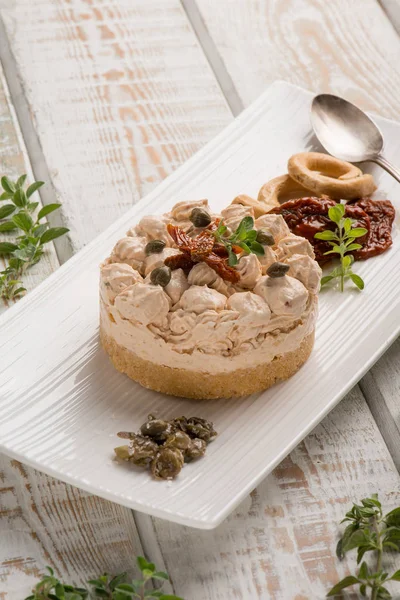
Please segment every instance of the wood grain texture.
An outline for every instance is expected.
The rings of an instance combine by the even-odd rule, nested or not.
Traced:
[[[21,600],[35,582],[46,564],[52,566],[58,575],[77,584],[83,584],[87,578],[97,576],[105,571],[111,572],[134,571],[135,557],[142,552],[131,511],[88,494],[3,457],[0,463],[0,534],[2,542],[0,546],[0,599]]]
[[[37,133],[56,192],[63,201],[65,222],[71,230],[71,239],[74,249],[80,248],[222,129],[231,120],[231,115],[183,10],[178,0],[97,0],[40,0],[34,4],[29,0],[16,0],[14,9],[5,9],[1,12]]]
[[[376,0],[363,0],[361,9],[360,3],[337,0],[328,3],[323,0],[252,0],[222,0],[216,3],[212,0],[198,0],[197,3],[206,26],[245,105],[258,97],[268,84],[278,79],[282,79],[317,92],[330,92],[342,95],[368,109],[388,117],[399,117],[400,111],[396,98],[400,92],[400,78],[397,66],[400,59],[400,39]]]
[[[75,249],[80,247],[228,123],[232,119],[178,2],[78,1],[19,1],[2,12],[20,76],[56,192],[64,203],[64,214]],[[349,565],[338,566],[332,557],[337,534],[335,526],[347,502],[378,489],[391,507],[397,503],[398,476],[364,402],[357,391],[339,406],[216,532],[197,532],[154,519],[160,547],[177,592],[189,600],[280,598],[288,599],[323,598],[325,590]],[[198,2],[206,23],[245,104],[258,95],[273,79],[284,78],[305,87],[331,89],[384,114],[394,117],[399,86],[391,64],[398,64],[398,39],[380,29],[371,36],[371,24],[384,17],[375,4],[366,0],[368,18],[360,16],[362,40],[350,37],[355,26],[340,14],[343,7],[349,17],[352,3],[298,2],[204,2]],[[17,538],[14,553],[27,563],[30,553]],[[26,519],[29,501],[18,500],[16,511]],[[367,74],[365,53],[371,60],[375,75]],[[55,517],[58,532],[63,531],[64,515]],[[67,554],[64,558],[68,570],[77,561]],[[67,539],[70,544],[79,533],[70,529]],[[135,550],[125,541],[124,558]],[[393,91],[389,97],[381,87],[385,82]],[[127,519],[115,513],[113,517],[126,525]],[[124,560],[117,558],[113,565],[119,570]],[[42,488],[45,503],[50,502],[48,491]],[[47,510],[40,504],[37,510],[41,516]],[[20,490],[25,479],[17,480]],[[13,567],[15,583],[18,571]]]
[[[134,557],[142,551],[131,511],[83,492],[0,455],[0,599],[21,600],[29,591],[46,565],[54,566],[56,573],[82,584],[88,575],[96,575],[104,571],[132,570],[134,566]],[[15,178],[25,172],[33,180],[32,170],[0,64],[0,173]],[[24,278],[28,290],[36,286],[59,266],[53,246],[49,244],[41,261]],[[7,309],[7,305],[0,301],[0,312]]]
[[[191,600],[226,600],[231,597],[240,600],[323,600],[330,586],[357,567],[351,554],[341,563],[335,557],[335,549],[341,528],[338,524],[351,502],[356,501],[377,490],[387,509],[395,508],[400,500],[400,480],[374,421],[359,390],[355,388],[351,394],[299,445],[223,524],[212,532],[197,531],[155,519],[155,527],[167,568],[172,575],[176,593]],[[389,559],[387,566],[394,567]],[[357,598],[356,594],[345,597]]]

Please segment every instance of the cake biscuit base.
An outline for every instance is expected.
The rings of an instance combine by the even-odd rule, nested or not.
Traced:
[[[238,369],[232,372],[222,372],[218,374],[213,374],[165,366],[143,359],[130,350],[120,345],[100,327],[100,336],[102,345],[110,357],[115,368],[146,388],[173,396],[197,399],[213,399],[245,396],[265,390],[280,381],[286,380],[295,374],[310,356],[314,342],[314,331],[305,338],[297,349],[276,357],[270,362],[258,365],[252,368]]]

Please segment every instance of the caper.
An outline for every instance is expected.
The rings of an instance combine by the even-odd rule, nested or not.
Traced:
[[[189,218],[195,227],[204,227],[208,226],[211,222],[211,217],[209,213],[205,209],[198,207],[194,207],[191,212]]]
[[[270,265],[266,272],[269,277],[274,278],[279,278],[285,276],[288,271],[289,271],[290,267],[290,266],[284,263],[280,262],[274,262],[274,263]]]
[[[185,452],[185,457],[189,460],[199,458],[205,455],[207,443],[203,440],[199,438],[194,439],[190,440],[190,444]]]
[[[155,239],[148,242],[145,247],[145,254],[148,255],[162,252],[166,245],[164,241]]]
[[[133,434],[131,438],[131,442],[129,446],[122,446],[115,448],[115,452],[118,458],[132,462],[137,465],[146,466],[155,457],[158,450],[158,446],[151,438]]]
[[[150,278],[151,282],[155,285],[159,285],[163,287],[167,286],[171,279],[171,269],[165,265],[156,268],[151,271]]]
[[[185,452],[190,446],[192,442],[191,438],[187,434],[180,430],[177,430],[168,437],[164,444],[164,447],[168,447],[177,448]]]
[[[157,479],[172,479],[176,477],[182,469],[184,462],[184,458],[182,452],[176,448],[162,448],[157,454],[153,460],[151,466],[152,475]]]
[[[256,241],[263,245],[272,246],[276,243],[273,236],[268,230],[262,229],[257,231]]]
[[[192,438],[199,438],[203,440],[207,443],[216,437],[217,433],[214,429],[213,423],[202,418],[198,417],[192,417],[187,419],[184,417],[179,417],[173,420],[174,425],[186,433]]]
[[[140,431],[143,436],[147,436],[155,439],[158,441],[162,441],[166,440],[171,433],[172,429],[171,425],[166,421],[159,419],[153,419],[149,420],[141,426]]]

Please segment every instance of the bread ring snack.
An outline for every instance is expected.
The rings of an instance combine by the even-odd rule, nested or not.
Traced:
[[[257,202],[262,205],[268,207],[267,211],[271,210],[290,198],[287,197],[298,197],[309,196],[309,190],[286,174],[269,181],[262,186],[258,195]]]
[[[254,211],[255,218],[260,217],[268,212],[278,204],[273,200],[266,202],[260,201],[260,197],[256,200],[245,194],[241,194],[236,196],[232,202],[232,204],[237,204],[252,207]]]
[[[288,162],[288,170],[290,177],[300,184],[318,195],[326,194],[332,198],[337,199],[353,199],[368,196],[374,192],[376,188],[373,178],[370,174],[365,174],[357,167],[347,162],[335,158],[327,154],[312,152],[305,152],[293,155]]]

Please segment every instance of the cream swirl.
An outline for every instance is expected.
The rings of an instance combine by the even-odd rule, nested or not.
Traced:
[[[278,316],[289,316],[295,318],[299,318],[306,308],[308,297],[308,292],[302,283],[293,277],[287,276],[273,278],[266,275],[259,280],[254,289],[255,294],[261,296],[269,306],[272,312]]]
[[[231,204],[226,208],[221,211],[221,215],[223,219],[224,223],[232,232],[235,231],[242,220],[246,216],[250,216],[254,218],[254,211],[252,207],[239,204]]]
[[[106,263],[101,266],[100,285],[103,298],[113,304],[116,296],[122,292],[126,288],[134,284],[143,280],[141,275],[129,265],[125,263]]]
[[[290,230],[284,219],[282,215],[270,214],[266,214],[256,219],[255,224],[256,229],[265,229],[271,233],[276,243],[277,243],[283,238],[289,235],[291,235]]]
[[[184,221],[185,222],[189,221],[189,218],[193,209],[196,208],[202,208],[209,211],[208,200],[206,199],[200,199],[202,200],[190,201],[183,201],[176,203],[171,211],[171,218],[178,222]]]
[[[309,256],[300,254],[294,254],[285,261],[290,267],[288,275],[297,279],[313,294],[318,294],[320,287],[320,282],[322,274],[322,271],[318,263]]]
[[[235,290],[230,286],[210,267],[205,262],[200,262],[195,265],[192,268],[188,276],[188,281],[190,285],[201,286],[207,285],[209,287],[216,290],[227,297]]]
[[[142,271],[144,261],[146,257],[145,248],[147,241],[146,237],[138,236],[127,236],[129,237],[124,237],[117,242],[111,254],[110,261],[118,263],[126,263],[138,271]]]
[[[161,286],[143,283],[137,283],[127,288],[116,297],[115,302],[115,308],[123,318],[145,325],[151,324],[161,324],[169,312],[171,301],[169,297],[163,290]]]
[[[205,285],[201,286],[192,285],[189,289],[184,292],[179,302],[179,306],[185,310],[188,310],[199,314],[207,310],[213,310],[218,311],[224,309],[226,302],[226,297],[222,294],[213,289],[210,288]]]
[[[271,311],[268,305],[263,298],[250,292],[239,292],[234,294],[228,299],[227,304],[228,308],[239,313],[240,321],[240,325],[250,326],[254,326],[258,327],[267,325],[271,318]]]
[[[163,215],[143,216],[138,225],[136,229],[142,234],[146,235],[149,240],[157,239],[165,242],[167,246],[172,246],[172,240],[168,233],[167,229],[167,225],[171,220],[169,214]]]
[[[176,255],[180,253],[178,249],[174,248],[165,247],[162,252],[150,254],[151,255],[147,256],[144,262],[144,275],[147,276],[154,269],[159,267],[163,265],[165,261],[168,257]]]
[[[171,279],[167,286],[164,289],[171,299],[173,304],[176,304],[180,299],[184,291],[186,291],[189,287],[188,279],[182,269],[177,269],[171,272]]]
[[[249,289],[254,287],[257,281],[261,276],[261,266],[260,262],[255,254],[249,254],[241,257],[235,269],[239,272],[240,278],[238,285],[241,287]]]
[[[276,250],[276,254],[279,261],[284,261],[294,255],[298,254],[307,255],[313,259],[315,258],[314,250],[308,240],[302,237],[291,234],[283,238],[279,241],[278,246]]]

